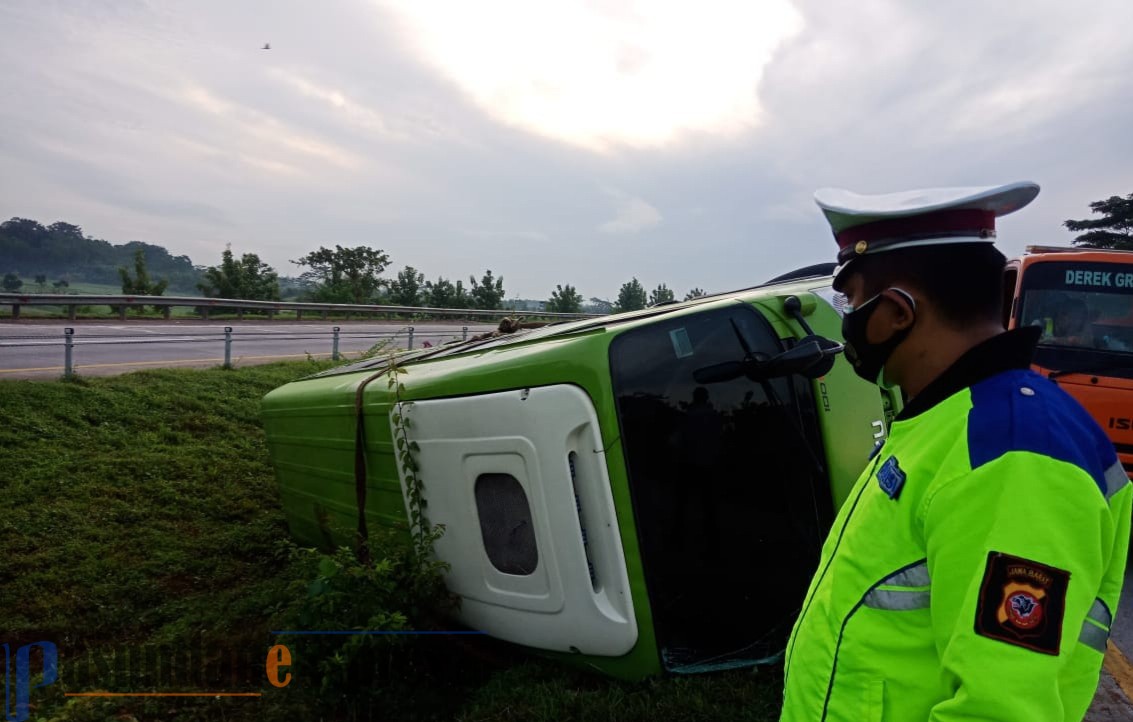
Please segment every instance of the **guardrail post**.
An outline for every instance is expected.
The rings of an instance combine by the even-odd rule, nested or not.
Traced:
[[[77,308],[76,304],[70,304],[68,307],[68,320],[74,321],[77,317]]]
[[[340,330],[340,326],[334,326],[333,331],[332,360],[337,361],[339,360],[339,350]]]
[[[127,317],[127,306],[128,305],[124,304],[119,307],[119,318],[121,321],[125,321]]]
[[[209,317],[209,307],[205,306],[200,307],[200,311],[202,319],[207,321]]]
[[[20,313],[21,308],[19,303],[12,303],[12,319],[15,320],[19,319]]]
[[[231,356],[232,334],[232,327],[225,327],[224,331],[225,333],[224,367],[226,369],[231,368]]]
[[[413,326],[408,326],[408,350],[412,350],[414,346],[414,332],[415,330]]]
[[[240,309],[237,309],[238,320],[242,321],[244,318],[244,309],[242,308],[238,308]]]
[[[462,331],[462,339],[463,341],[467,341],[468,335],[468,326],[463,326]]]
[[[163,307],[163,316],[164,320],[170,320],[171,314],[172,306],[167,305]]]
[[[296,321],[302,321],[303,311],[302,309],[297,309],[296,312]]]
[[[64,367],[64,377],[68,379],[72,378],[73,368],[73,339],[74,329],[69,327],[64,329],[65,360]]]

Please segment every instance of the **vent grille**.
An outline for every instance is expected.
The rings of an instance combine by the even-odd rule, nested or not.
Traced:
[[[598,587],[595,569],[588,540],[585,521],[580,498],[577,477],[576,453],[572,451],[568,455],[568,462],[576,507],[581,532],[581,536],[590,579],[593,590],[597,591]]]

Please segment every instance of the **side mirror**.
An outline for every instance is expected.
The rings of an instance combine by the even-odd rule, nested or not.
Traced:
[[[768,360],[756,369],[757,378],[771,378],[793,374],[797,374],[813,379],[826,375],[833,367],[836,355],[843,351],[844,345],[820,336],[811,335],[805,337],[791,349]]]

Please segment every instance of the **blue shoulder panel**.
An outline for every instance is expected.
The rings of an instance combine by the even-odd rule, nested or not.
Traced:
[[[1024,451],[1046,456],[1078,466],[1092,477],[1105,497],[1107,493],[1106,471],[1118,461],[1111,442],[1089,414],[1071,397],[1054,383],[1029,370],[1014,370],[997,374],[971,387],[972,408],[968,420],[968,442],[970,463],[973,470],[1011,451]]]

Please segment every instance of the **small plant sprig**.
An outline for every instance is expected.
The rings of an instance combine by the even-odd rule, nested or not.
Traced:
[[[400,377],[409,373],[398,363],[396,355],[391,353],[388,358],[387,385],[394,397],[394,411],[391,418],[394,430],[394,441],[398,464],[405,482],[409,515],[409,527],[415,561],[419,567],[430,565],[434,544],[444,534],[444,524],[431,525],[425,514],[427,502],[423,495],[424,485],[420,476],[420,468],[415,455],[421,450],[418,443],[410,439],[408,433],[412,426],[412,421],[409,417],[414,402],[404,400],[406,388]]]

